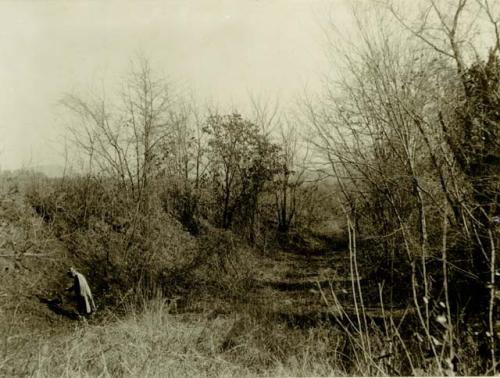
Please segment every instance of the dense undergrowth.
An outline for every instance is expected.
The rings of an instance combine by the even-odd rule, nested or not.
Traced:
[[[315,269],[313,261],[320,261],[330,244],[320,235],[291,236],[286,245],[285,260],[277,260],[273,251],[257,251],[228,230],[218,229],[200,221],[198,236],[192,236],[171,214],[159,212],[142,226],[138,217],[137,235],[130,235],[134,217],[118,201],[118,212],[113,213],[113,198],[102,189],[102,182],[94,182],[87,203],[79,197],[86,191],[81,179],[50,180],[39,178],[26,184],[26,205],[21,195],[17,201],[4,201],[3,219],[18,230],[15,252],[27,269],[19,268],[12,274],[2,275],[2,285],[11,285],[1,309],[3,335],[0,371],[4,375],[71,376],[165,376],[305,376],[442,374],[453,371],[446,366],[446,358],[436,360],[418,332],[418,322],[410,307],[399,309],[386,308],[382,318],[376,280],[371,278],[351,297],[339,298],[343,291],[329,289],[327,282],[346,276],[347,292],[352,292],[351,283],[357,284],[348,265],[334,267],[337,272],[322,277],[325,282],[318,287],[314,281],[277,281],[273,288],[283,287],[284,292],[268,288],[256,291],[258,273],[269,271],[263,282],[279,277],[278,264],[289,264],[287,256],[304,256],[304,265],[292,265],[282,276],[290,280]],[[54,314],[35,298],[38,294],[47,297],[59,295],[67,282],[64,276],[68,265],[75,265],[89,278],[99,307],[98,313],[87,321],[76,322]],[[454,333],[458,345],[453,370],[460,374],[471,374],[479,369],[478,349],[473,334],[461,335]],[[432,335],[438,343],[447,338],[447,328],[433,319]],[[353,297],[359,298],[364,295],[364,307],[353,308]],[[298,301],[290,304],[283,296],[287,290]],[[154,243],[142,245],[146,230]],[[366,261],[360,268],[362,274],[372,272]],[[434,319],[442,314],[438,303],[431,315]],[[54,258],[41,265],[42,257],[50,252]],[[31,265],[26,262],[28,252],[36,255]],[[141,265],[151,252],[151,265]],[[131,254],[122,254],[129,242]],[[141,270],[148,268],[147,274],[142,279]],[[19,246],[30,244],[30,250]],[[324,309],[315,313],[317,305]]]
[[[28,189],[27,200],[56,236],[70,252],[73,263],[92,278],[94,289],[103,306],[116,305],[129,295],[133,295],[136,289],[144,295],[159,289],[166,295],[174,295],[189,289],[191,293],[205,286],[224,291],[238,290],[250,274],[251,261],[246,258],[248,248],[229,231],[219,230],[205,222],[195,239],[178,220],[164,211],[157,198],[150,198],[147,211],[138,208],[138,204],[125,195],[118,195],[119,190],[114,183],[87,178],[74,178],[64,182],[58,181],[41,183]]]
[[[123,212],[111,214],[115,200],[94,182],[87,203],[80,197],[86,190],[81,179],[50,180],[36,176],[21,189],[22,195],[9,203],[8,212],[2,212],[2,219],[20,230],[15,242],[34,243],[34,233],[46,243],[42,247],[31,249],[35,263],[27,270],[19,269],[2,275],[2,285],[17,282],[8,293],[8,298],[14,304],[2,303],[2,341],[0,371],[4,375],[69,376],[103,375],[108,376],[243,376],[266,375],[339,375],[341,363],[335,348],[346,348],[339,341],[340,334],[327,326],[305,329],[277,321],[266,309],[271,304],[257,305],[248,301],[248,294],[259,258],[249,246],[231,232],[214,228],[203,223],[196,239],[166,213],[157,214],[163,227],[155,229],[149,213],[148,236],[156,241],[141,247],[139,256],[140,233],[133,239],[127,229],[129,216],[121,201],[117,206]],[[76,322],[52,313],[35,296],[60,296],[66,282],[65,271],[72,264],[85,273],[91,283],[99,310],[89,321]],[[152,251],[146,247],[153,249],[162,256],[147,267],[150,282],[139,274],[144,267],[138,264]],[[27,259],[26,250],[13,251],[20,262]],[[54,259],[47,265],[40,264],[44,255],[50,252]],[[129,260],[125,259],[122,249],[131,242]],[[146,225],[138,225],[137,229],[145,233]]]

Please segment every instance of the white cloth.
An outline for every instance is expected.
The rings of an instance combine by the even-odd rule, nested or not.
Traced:
[[[96,307],[94,302],[90,288],[86,279],[81,273],[77,272],[75,272],[75,281],[77,281],[78,285],[79,291],[77,294],[79,295],[84,299],[85,303],[85,309],[87,314],[91,313],[93,309],[95,311]]]

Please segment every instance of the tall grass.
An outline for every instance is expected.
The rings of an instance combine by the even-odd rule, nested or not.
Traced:
[[[8,376],[67,377],[102,376],[160,377],[209,376],[225,377],[246,376],[336,376],[347,374],[332,363],[335,350],[330,349],[325,328],[303,333],[268,324],[264,324],[245,318],[241,333],[228,348],[226,339],[233,336],[235,323],[241,324],[241,318],[235,321],[235,316],[221,316],[208,320],[205,315],[180,315],[171,313],[171,307],[160,297],[144,303],[139,312],[131,305],[125,318],[120,319],[110,315],[108,319],[98,324],[83,322],[76,324],[71,332],[63,334],[50,334],[44,333],[11,335],[10,350],[3,350],[0,374]],[[280,354],[280,348],[286,348],[286,344],[296,346],[295,353]]]

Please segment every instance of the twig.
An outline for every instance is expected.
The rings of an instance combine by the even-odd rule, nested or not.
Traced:
[[[453,330],[452,325],[450,305],[448,285],[447,252],[447,208],[446,201],[444,205],[443,222],[442,252],[443,281],[443,285],[445,297],[445,301],[447,313],[447,324],[450,350],[449,355],[450,360],[453,359],[454,354],[453,347]]]
[[[496,360],[495,325],[494,318],[496,295],[495,279],[496,271],[496,256],[495,244],[491,228],[488,228],[488,234],[491,245],[491,266],[490,270],[491,274],[490,285],[491,285],[490,290],[489,317],[489,328],[490,336],[489,334],[490,342],[491,362],[493,370],[493,374],[497,373],[496,372]]]

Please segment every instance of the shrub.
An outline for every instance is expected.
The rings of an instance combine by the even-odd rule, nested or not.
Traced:
[[[58,238],[65,243],[78,267],[83,273],[88,275],[99,298],[107,303],[119,303],[122,297],[139,288],[151,293],[164,282],[169,282],[165,278],[169,273],[191,264],[197,249],[193,239],[178,222],[163,211],[157,199],[151,196],[147,214],[139,209],[139,205],[111,181],[88,178],[74,178],[45,187],[33,186],[27,195],[29,203],[54,231]],[[163,287],[162,291],[169,292],[171,288]]]

